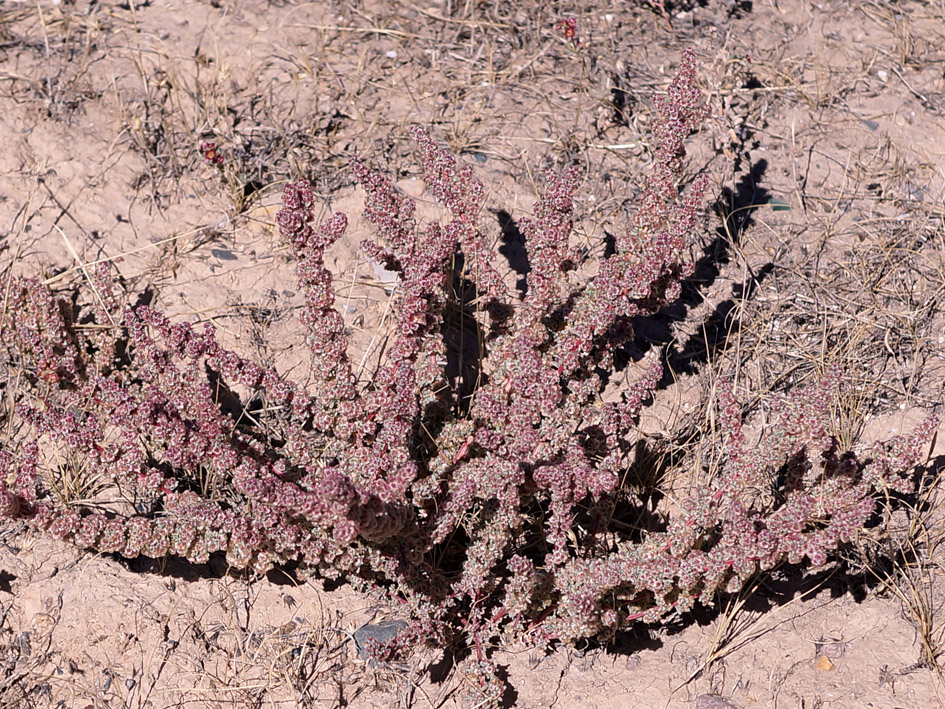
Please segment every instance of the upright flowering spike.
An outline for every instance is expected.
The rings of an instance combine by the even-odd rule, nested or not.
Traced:
[[[519,324],[518,329],[525,329],[535,320],[546,316],[560,304],[560,294],[566,283],[565,275],[573,266],[569,240],[573,227],[573,196],[578,180],[578,171],[572,168],[559,175],[550,174],[544,191],[535,207],[535,219],[521,219],[520,229],[525,239],[530,268],[527,280],[528,290],[521,309],[521,317],[529,320]]]
[[[684,143],[688,135],[700,125],[706,114],[706,108],[695,82],[695,62],[692,50],[687,49],[665,97],[657,99],[657,113],[653,128],[656,147],[653,167],[647,181],[647,187],[638,203],[632,227],[616,241],[617,252],[602,263],[599,273],[582,292],[571,311],[569,321],[558,336],[552,355],[562,375],[567,376],[578,369],[590,365],[581,363],[594,353],[600,357],[634,336],[628,320],[638,315],[653,312],[679,296],[681,281],[689,275],[691,268],[685,257],[687,241],[697,222],[697,213],[703,203],[707,180],[704,175],[696,179],[685,198],[680,200],[677,190],[685,154]],[[615,331],[621,333],[617,340],[612,337]]]
[[[338,432],[343,438],[351,434],[352,417],[357,415],[357,381],[347,357],[348,342],[343,319],[334,307],[334,297],[331,274],[324,265],[324,250],[343,235],[347,226],[347,217],[340,213],[334,215],[317,229],[312,226],[314,202],[310,185],[305,181],[286,185],[283,194],[283,205],[276,217],[282,236],[290,242],[298,260],[297,271],[299,284],[305,293],[306,305],[299,320],[310,330],[306,342],[311,354],[311,369],[312,381],[310,393],[315,408],[314,423],[320,430]]]
[[[448,209],[453,219],[443,228],[450,239],[461,247],[466,259],[466,271],[490,302],[507,302],[508,290],[493,263],[494,255],[486,238],[477,225],[484,197],[483,184],[474,177],[472,166],[459,163],[456,157],[438,147],[422,128],[414,127],[411,132],[418,146],[426,184],[438,202]]]

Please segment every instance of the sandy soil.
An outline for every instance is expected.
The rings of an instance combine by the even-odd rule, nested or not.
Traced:
[[[945,6],[941,1],[713,0],[669,3],[668,20],[645,2],[377,0],[350,3],[225,0],[128,3],[38,0],[0,3],[0,247],[10,267],[65,289],[82,281],[81,266],[107,259],[115,265],[128,292],[152,291],[154,303],[180,319],[214,321],[228,345],[304,379],[292,262],[272,223],[283,183],[302,174],[313,181],[324,212],[346,211],[353,226],[329,256],[356,360],[366,378],[377,361],[390,301],[384,285],[357,245],[371,233],[360,219],[360,196],[345,165],[353,154],[388,174],[411,196],[423,195],[407,131],[418,123],[476,167],[489,192],[483,221],[508,259],[520,250],[507,225],[529,213],[543,172],[572,164],[581,167],[577,237],[592,252],[625,225],[646,180],[652,98],[665,88],[684,48],[694,46],[712,115],[690,146],[686,174],[708,173],[714,186],[694,255],[700,266],[682,301],[649,323],[641,347],[664,348],[674,376],[640,423],[654,439],[680,440],[703,412],[713,374],[737,371],[746,388],[762,394],[806,381],[828,360],[847,364],[847,380],[836,418],[847,443],[858,444],[907,428],[942,403],[945,380],[945,112]],[[353,633],[383,612],[349,588],[277,574],[247,582],[217,567],[97,556],[35,535],[10,522],[0,532],[0,707],[458,707],[464,681],[439,652],[420,651],[404,665],[376,668],[359,657]],[[816,574],[780,573],[679,627],[639,627],[609,646],[562,647],[548,653],[510,646],[495,651],[508,676],[507,707],[885,708],[941,706],[945,691],[936,657],[945,647],[940,517],[936,513],[937,487],[929,485],[915,564],[870,566],[860,551]],[[928,462],[930,480],[945,466],[945,434]],[[578,18],[577,43],[569,42],[555,26],[564,17]],[[200,145],[213,141],[223,163],[208,162]],[[421,197],[424,216],[437,214],[428,197]]]

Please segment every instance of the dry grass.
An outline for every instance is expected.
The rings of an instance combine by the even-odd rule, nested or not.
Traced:
[[[265,297],[237,285],[210,304],[190,297],[198,262],[228,274],[228,253],[241,269],[250,248],[275,272],[292,275],[269,227],[281,184],[302,174],[312,179],[327,212],[352,193],[346,162],[353,153],[398,179],[416,176],[405,138],[409,124],[421,123],[482,172],[497,198],[495,211],[482,215],[499,248],[511,248],[498,225],[526,214],[544,170],[574,163],[586,174],[579,191],[580,235],[588,255],[600,254],[631,213],[646,176],[651,99],[663,88],[682,47],[695,43],[714,116],[688,158],[689,171],[709,170],[719,188],[719,204],[706,215],[699,275],[687,291],[683,318],[670,312],[646,327],[630,358],[662,347],[673,370],[633,469],[640,489],[658,489],[671,499],[718,463],[710,394],[717,375],[734,375],[743,389],[762,394],[801,385],[839,361],[849,374],[835,409],[837,434],[845,448],[872,434],[871,420],[902,408],[930,409],[942,404],[945,273],[945,180],[935,132],[945,94],[940,80],[945,12],[941,2],[861,2],[824,11],[773,0],[736,12],[744,3],[679,3],[670,25],[640,2],[572,3],[566,10],[580,20],[577,50],[553,28],[562,11],[555,3],[371,1],[335,7],[329,4],[198,3],[157,18],[153,6],[80,1],[63,3],[25,2],[0,6],[0,105],[22,131],[35,126],[37,138],[17,142],[0,180],[0,208],[7,219],[8,273],[32,269],[58,288],[84,280],[83,268],[104,260],[115,263],[130,293],[154,286],[160,304],[213,321],[263,360],[297,366],[288,343],[297,303],[272,281]],[[56,647],[57,604],[48,608],[49,630],[25,632],[9,600],[0,606],[0,705],[45,707],[52,696],[104,707],[237,706],[449,705],[458,679],[433,688],[422,666],[373,671],[356,659],[344,620],[326,609],[279,627],[251,625],[235,603],[212,620],[143,613],[141,633],[157,632],[155,650],[86,672],[70,671]],[[893,546],[863,546],[859,560],[916,626],[918,659],[941,678],[943,642],[940,493],[936,477],[915,500],[899,501],[882,528]],[[369,379],[383,355],[389,296],[365,264],[353,256],[338,265],[337,293],[352,330],[362,377]],[[757,588],[728,600],[692,681],[703,682],[737,650],[768,632],[745,606]],[[84,469],[58,450],[54,488],[63,500],[88,499],[99,489],[99,472]],[[225,161],[209,165],[198,147],[213,140]],[[11,402],[20,386],[13,371],[6,378],[4,399]],[[863,37],[853,43],[840,30],[862,26]],[[93,196],[118,183],[104,204]]]

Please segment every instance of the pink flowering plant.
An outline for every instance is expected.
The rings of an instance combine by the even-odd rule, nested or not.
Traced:
[[[410,622],[394,641],[374,651],[388,657],[419,637],[433,645],[470,647],[470,674],[485,692],[490,685],[488,650],[499,637],[536,643],[608,636],[636,621],[661,622],[784,562],[820,565],[868,523],[878,492],[911,490],[911,474],[937,422],[930,419],[912,435],[883,442],[865,458],[839,450],[830,430],[830,402],[841,372],[831,369],[817,386],[793,391],[775,403],[765,431],[744,431],[740,407],[729,384],[722,385],[717,407],[725,445],[715,474],[667,511],[665,525],[646,532],[617,518],[617,506],[644,507],[626,483],[637,437],[634,421],[663,376],[655,362],[617,396],[601,397],[616,351],[633,337],[632,321],[676,299],[693,266],[686,258],[708,182],[703,175],[679,195],[685,140],[706,115],[689,52],[665,95],[657,100],[652,171],[631,224],[591,278],[576,279],[578,256],[570,245],[577,171],[549,176],[531,218],[520,220],[530,265],[524,297],[511,293],[479,222],[485,191],[470,167],[445,151],[420,127],[412,130],[425,184],[450,216],[445,223],[417,224],[414,201],[399,194],[388,179],[355,160],[351,171],[366,193],[364,216],[379,237],[362,248],[399,277],[394,296],[395,327],[385,362],[370,385],[360,384],[349,361],[345,325],[336,308],[325,252],[347,229],[343,213],[315,225],[313,193],[305,181],[287,185],[276,223],[297,258],[297,278],[306,300],[300,318],[310,362],[306,387],[219,345],[212,326],[175,322],[148,306],[122,309],[105,266],[93,274],[95,313],[78,323],[72,301],[56,298],[34,280],[10,282],[1,338],[25,385],[0,454],[0,511],[83,547],[131,557],[177,555],[199,564],[220,553],[232,568],[264,572],[278,565],[342,576],[388,598]],[[453,258],[459,249],[476,292],[475,311],[482,333],[478,383],[469,397],[457,390],[445,369]],[[101,494],[62,495],[62,465],[100,471]],[[222,409],[220,386],[246,391],[256,404],[236,416]]]

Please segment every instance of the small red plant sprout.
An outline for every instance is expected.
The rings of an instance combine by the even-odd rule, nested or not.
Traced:
[[[566,40],[576,48],[580,46],[580,42],[577,38],[577,34],[578,22],[576,18],[572,17],[568,17],[560,20],[556,23],[555,28],[562,36]]]
[[[199,149],[203,155],[205,162],[215,165],[222,165],[224,161],[224,158],[215,141],[205,141],[200,144]]]

